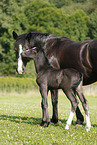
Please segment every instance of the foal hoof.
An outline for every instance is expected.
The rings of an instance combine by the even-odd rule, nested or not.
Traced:
[[[69,130],[69,125],[68,124],[65,126],[65,130]]]
[[[91,126],[89,127],[86,126],[86,130],[87,132],[90,131]]]
[[[50,123],[51,122],[45,122],[47,121],[43,122],[43,120],[40,125],[46,127],[48,127]]]
[[[49,126],[50,122],[49,123],[45,123],[44,126],[45,128]]]

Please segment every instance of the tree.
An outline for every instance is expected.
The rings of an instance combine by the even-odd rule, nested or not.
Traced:
[[[48,7],[44,7],[46,8],[42,8],[36,11],[36,13],[32,19],[30,21],[30,25],[34,26],[32,25],[36,26],[36,30],[38,27],[38,31],[39,29],[43,31],[44,28],[45,32],[52,33],[58,35],[64,35],[64,30],[63,32],[65,25],[64,25],[66,21],[66,15],[63,11],[58,9],[54,7],[50,7],[50,8]]]
[[[49,8],[53,7],[51,4],[42,0],[34,0],[33,2],[26,6],[24,10],[25,16],[27,16],[29,24],[32,25],[32,23],[33,19],[37,12],[39,10],[43,8],[45,8],[49,7]]]
[[[65,31],[67,32],[68,37],[72,39],[73,40],[80,41],[84,40],[89,39],[88,34],[88,30],[89,32],[88,27],[87,25],[88,21],[89,18],[83,10],[76,10],[73,14],[69,15],[68,19],[67,28]]]
[[[65,4],[67,6],[71,4],[72,2],[72,0],[49,0],[49,2],[54,4],[57,8],[60,8],[64,6]]]
[[[97,12],[95,12],[91,14],[88,22],[89,32],[88,34],[91,39],[97,39]]]
[[[89,38],[87,37],[88,31],[88,26],[87,28],[88,17],[84,11],[82,10],[78,10],[73,13],[74,14],[68,15],[63,11],[62,10],[55,7],[50,6],[47,2],[41,2],[40,0],[40,3],[38,2],[39,6],[40,5],[40,9],[37,5],[37,0],[36,2],[34,1],[31,5],[27,6],[25,10],[24,11],[29,23],[28,31],[38,31],[52,33],[58,36],[65,36],[70,38],[74,40],[84,40]],[[33,5],[33,9],[32,7]]]
[[[23,12],[23,10],[24,4],[22,7],[22,2],[26,5],[27,2],[32,0],[20,0],[22,1],[18,0],[1,0],[0,3],[0,65],[2,69],[0,69],[0,72],[2,72],[2,74],[6,74],[6,75],[10,74],[14,74],[14,71],[13,71],[16,66],[16,63],[14,63],[15,59],[15,56],[14,49],[11,48],[15,47],[12,45],[14,45],[12,37],[12,32],[15,27],[13,24],[14,24],[16,20],[15,17],[20,14],[19,13]],[[21,18],[23,22],[22,15],[21,17]],[[23,26],[22,27],[23,29]]]
[[[73,11],[72,14],[66,14],[62,9],[56,8],[59,7],[63,7],[63,5],[68,5],[68,10],[70,8],[68,4],[70,4],[70,6],[74,6],[75,4],[76,3],[76,8],[78,9],[78,3],[75,2],[79,0],[52,0],[52,4],[51,2],[50,4],[51,0],[1,0],[0,3],[0,53],[0,65],[2,69],[1,71],[0,69],[0,73],[8,75],[10,74],[14,74],[15,73],[14,69],[16,68],[17,64],[16,57],[15,59],[14,45],[14,41],[12,37],[12,31],[14,30],[19,34],[31,31],[36,32],[34,31],[41,32],[46,32],[55,34],[57,36],[65,36],[70,38],[73,40],[85,40],[91,38],[96,38],[97,28],[96,23],[97,25],[96,18],[96,13],[91,14],[90,19],[83,10],[78,10],[75,11],[74,7],[71,9],[74,9],[74,13]],[[91,5],[89,5],[89,9],[92,10],[93,8],[93,4]],[[95,2],[95,13],[96,11],[96,0],[93,0],[93,3]],[[84,6],[86,2],[82,0],[80,0],[80,2],[84,2]],[[86,0],[88,1],[92,3],[90,0]]]

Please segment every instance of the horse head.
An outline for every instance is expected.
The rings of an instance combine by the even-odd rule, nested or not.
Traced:
[[[31,38],[31,33],[23,34],[18,36],[16,32],[13,31],[13,37],[15,40],[14,48],[16,55],[17,60],[18,58],[18,63],[17,70],[19,74],[23,74],[24,71],[27,63],[28,62],[32,59],[30,57],[26,57],[28,56],[24,54],[24,51],[28,49],[30,49],[30,43],[29,42]]]

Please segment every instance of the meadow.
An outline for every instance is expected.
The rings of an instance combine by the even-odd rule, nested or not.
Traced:
[[[97,94],[96,90],[97,86],[96,85],[92,85],[88,87],[84,87],[84,92],[89,104],[89,111],[91,123],[92,126],[90,131],[86,133],[85,124],[86,126],[86,121],[85,119],[84,124],[81,128],[81,126],[75,126],[76,118],[76,116],[74,116],[72,124],[67,132],[65,129],[66,122],[68,118],[70,111],[70,103],[61,90],[60,92],[59,90],[59,97],[58,110],[59,122],[56,124],[50,124],[48,128],[44,128],[43,126],[40,126],[42,114],[41,109],[41,97],[37,87],[33,86],[33,87],[29,89],[23,87],[21,90],[19,89],[13,91],[5,87],[5,92],[3,88],[0,91],[0,145],[97,145]],[[51,119],[52,115],[52,111],[51,98],[49,93],[48,98],[48,106],[50,117]],[[85,114],[83,109],[81,105],[81,103],[79,103],[79,105],[84,116],[85,118]],[[25,90],[26,89],[26,91],[22,91]]]

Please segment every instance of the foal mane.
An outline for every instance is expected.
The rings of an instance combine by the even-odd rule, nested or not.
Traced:
[[[48,60],[44,51],[43,44],[44,46],[44,42],[42,37],[41,39],[40,36],[36,38],[34,42],[34,46],[36,47],[38,53],[39,51],[42,52],[45,58],[47,64],[50,66],[50,64]]]

